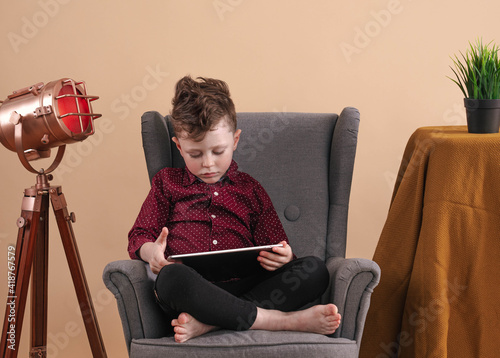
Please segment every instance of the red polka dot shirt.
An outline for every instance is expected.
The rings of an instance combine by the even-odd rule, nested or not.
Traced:
[[[207,184],[196,177],[186,168],[165,168],[156,174],[152,181],[151,189],[129,234],[128,252],[132,259],[140,259],[137,252],[144,243],[156,241],[163,227],[167,227],[169,231],[165,256],[171,255],[273,244],[288,240],[278,216],[268,195],[260,184],[248,174],[238,171],[237,163],[233,161],[224,177],[216,184]]]

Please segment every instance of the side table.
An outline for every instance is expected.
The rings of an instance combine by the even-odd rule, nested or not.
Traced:
[[[364,331],[360,354],[361,358],[418,357],[426,358],[435,357],[498,357],[500,353],[500,134],[468,134],[466,126],[419,127],[410,138],[406,147],[394,191],[387,219],[379,240],[373,259],[380,266],[382,273],[380,284],[374,292]]]

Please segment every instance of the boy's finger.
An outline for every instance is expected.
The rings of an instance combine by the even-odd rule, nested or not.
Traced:
[[[265,265],[268,266],[277,266],[280,264],[278,260],[275,260],[280,257],[279,256],[273,255],[274,256],[266,257],[261,256],[259,260],[260,263]],[[276,259],[274,259],[275,257]]]
[[[284,252],[287,248],[288,245],[286,241],[281,241],[283,242],[278,243],[284,245],[281,247],[273,247],[272,251],[276,253],[280,252]]]
[[[161,232],[157,240],[158,242],[159,243],[163,245],[164,244],[166,244],[168,235],[168,229],[165,227],[164,227]]]
[[[274,271],[278,268],[276,267],[265,264],[261,262],[261,265],[265,270],[270,271]]]

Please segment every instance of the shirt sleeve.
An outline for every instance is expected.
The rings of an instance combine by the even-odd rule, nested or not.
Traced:
[[[162,228],[166,225],[170,207],[170,201],[169,194],[165,190],[161,176],[157,175],[153,180],[151,189],[142,206],[138,216],[133,226],[128,235],[128,251],[131,259],[141,259],[137,254],[142,245],[147,242],[155,242],[161,232]]]
[[[264,188],[257,182],[254,191],[258,205],[258,211],[252,219],[252,229],[254,241],[256,246],[274,244],[284,241],[288,243],[288,239],[281,222],[277,214],[270,198]]]

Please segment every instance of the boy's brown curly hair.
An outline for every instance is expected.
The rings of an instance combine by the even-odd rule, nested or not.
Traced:
[[[217,79],[198,77],[194,80],[189,76],[185,76],[178,81],[176,85],[175,94],[172,100],[171,122],[176,134],[186,133],[188,138],[195,139],[203,139],[205,133],[210,130],[223,118],[227,118],[227,123],[234,133],[237,125],[235,107],[230,95],[229,87],[225,82]]]

